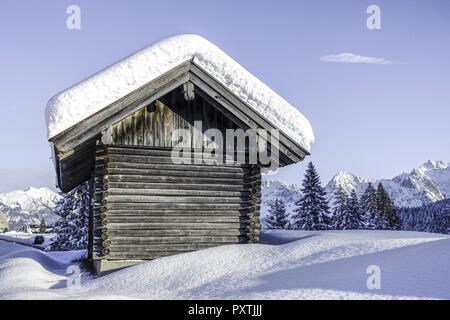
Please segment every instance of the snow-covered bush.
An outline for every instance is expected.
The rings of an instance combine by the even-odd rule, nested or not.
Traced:
[[[270,229],[289,229],[289,221],[284,200],[280,198],[276,198],[275,200],[269,201],[268,206],[269,204],[268,216],[262,221],[265,226]]]
[[[360,202],[357,195],[355,190],[352,190],[351,194],[346,200],[345,208],[343,212],[342,227],[343,230],[347,229],[352,230],[364,229],[363,215],[361,207]]]
[[[55,223],[53,232],[57,234],[52,240],[51,244],[46,249],[46,251],[65,251],[86,249],[88,244],[88,230],[89,208],[89,183],[86,181],[68,193],[65,197],[58,201],[56,208],[56,213],[62,218]]]

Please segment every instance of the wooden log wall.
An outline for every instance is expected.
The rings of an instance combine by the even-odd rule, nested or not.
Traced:
[[[99,259],[104,255],[103,248],[103,242],[106,237],[106,230],[103,228],[104,224],[104,218],[102,212],[102,203],[104,199],[105,190],[107,190],[107,186],[104,179],[104,170],[107,164],[107,160],[106,156],[107,152],[106,147],[102,144],[100,140],[96,140],[95,157],[95,161],[93,178],[90,180],[93,182],[92,195],[92,199],[91,203],[92,207],[92,215],[89,220],[89,227],[90,231],[89,238],[89,246],[88,251],[92,259]]]
[[[260,168],[254,165],[240,164],[230,160],[220,165],[192,164],[174,164],[171,158],[171,150],[158,148],[97,145],[96,153],[95,187],[93,225],[93,255],[95,259],[119,260],[136,259],[150,259],[225,244],[259,242],[260,223],[259,218],[261,195],[261,177]]]
[[[96,141],[101,138],[100,135],[88,141],[77,147],[73,153],[62,160],[61,165],[60,172],[58,172],[59,185],[60,189],[64,192],[70,191],[73,187],[78,185],[90,178],[91,172],[93,171],[95,159],[94,156],[96,145]],[[64,183],[59,183],[61,180]]]

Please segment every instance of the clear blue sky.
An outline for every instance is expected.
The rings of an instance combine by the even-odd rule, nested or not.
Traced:
[[[417,166],[428,159],[450,160],[450,2],[445,0],[415,1],[346,0],[314,1],[135,1],[80,1],[44,0],[34,1],[0,0],[0,73],[1,103],[0,132],[2,139],[1,171],[29,168],[42,172],[52,170],[44,120],[45,104],[51,96],[136,51],[163,38],[180,33],[198,33],[214,43],[303,112],[312,123],[316,138],[311,158],[316,164],[325,183],[337,172],[343,169],[368,178],[388,178]],[[392,64],[343,63],[321,61],[321,56],[350,53],[390,60]],[[277,177],[289,183],[300,183],[307,162],[281,169]],[[381,7],[381,30],[368,30],[366,26],[366,7],[375,3]],[[71,3],[81,7],[81,30],[67,30],[66,25],[66,9]]]

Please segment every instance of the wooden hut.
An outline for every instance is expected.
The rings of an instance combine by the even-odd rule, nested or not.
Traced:
[[[92,201],[89,224],[89,256],[98,274],[147,260],[219,245],[242,243],[258,243],[260,234],[261,170],[265,165],[258,161],[250,164],[248,143],[241,145],[225,140],[227,129],[279,129],[276,125],[228,87],[193,57],[174,66],[119,98],[115,97],[113,102],[50,137],[52,145],[58,185],[62,191],[68,191],[89,179],[91,183],[91,195]],[[308,153],[307,148],[280,129],[277,147],[267,142],[268,153],[278,152],[277,165],[284,166],[301,161]],[[232,157],[229,153],[223,155],[223,163],[208,164],[194,160],[196,156],[217,143],[216,138],[205,133],[212,128],[219,129],[222,133],[224,149],[233,150]],[[174,163],[172,151],[179,146],[192,151],[190,163]],[[181,129],[190,134],[186,141],[174,140],[174,133]],[[75,96],[80,92],[79,86],[71,89],[70,93]],[[240,153],[244,154],[246,161],[235,161]],[[56,97],[60,104],[64,93]]]

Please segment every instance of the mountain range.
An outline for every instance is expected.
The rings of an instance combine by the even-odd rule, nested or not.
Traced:
[[[391,179],[369,180],[347,172],[342,171],[335,175],[325,187],[331,205],[332,204],[333,196],[340,185],[349,196],[351,190],[355,190],[359,196],[363,193],[369,182],[373,184],[375,188],[381,182],[387,191],[396,206],[406,208],[417,207],[441,200],[450,198],[450,162],[438,161],[429,161],[408,173],[403,173]],[[264,179],[262,185],[262,204],[261,215],[264,217],[267,211],[268,202],[278,197],[284,199],[287,205],[287,212],[291,214],[296,200],[302,197],[301,188],[296,185],[288,185],[278,181]]]
[[[57,201],[62,197],[59,194],[46,187],[38,188],[31,187],[26,190],[19,190],[6,193],[0,194],[0,216],[3,216],[8,222],[8,226],[9,230],[17,230],[26,224],[39,224],[43,217],[47,225],[48,224],[53,224],[58,218],[58,217],[53,210]]]

